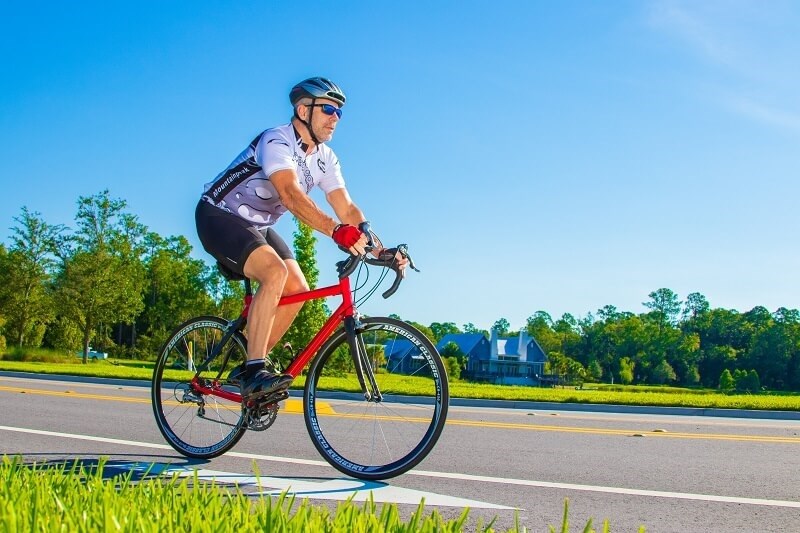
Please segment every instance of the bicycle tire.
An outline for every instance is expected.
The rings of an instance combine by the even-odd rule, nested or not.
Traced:
[[[227,383],[227,373],[246,359],[246,339],[242,333],[236,330],[223,348],[231,355],[226,362],[223,351],[211,362],[207,370],[199,373],[191,366],[204,362],[214,345],[220,342],[229,322],[216,316],[199,316],[185,322],[176,328],[164,344],[154,368],[151,390],[151,397],[156,422],[160,431],[169,444],[177,451],[187,457],[207,459],[221,455],[233,447],[241,438],[247,429],[242,405],[213,395],[201,395],[192,389],[190,384],[195,375],[207,382],[217,380],[220,386],[231,391],[239,392],[239,385]]]
[[[309,370],[304,391],[304,416],[308,432],[317,450],[334,468],[352,477],[368,480],[380,480],[397,476],[411,469],[426,457],[435,445],[445,425],[449,402],[449,388],[444,365],[434,345],[419,330],[404,322],[390,318],[375,317],[362,319],[358,332],[358,345],[366,348],[382,397],[381,401],[367,401],[355,374],[346,372],[353,366],[346,334],[343,328],[334,333],[320,349]]]

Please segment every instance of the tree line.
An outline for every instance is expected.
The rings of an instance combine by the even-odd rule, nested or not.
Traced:
[[[690,293],[684,302],[669,288],[661,288],[648,294],[649,300],[642,303],[648,311],[640,314],[620,311],[611,304],[578,320],[568,312],[556,321],[545,311],[538,311],[527,319],[526,329],[537,341],[548,356],[550,371],[574,379],[602,380],[627,384],[677,384],[691,386],[719,387],[726,390],[734,388],[755,392],[763,387],[775,390],[800,390],[800,313],[795,309],[780,308],[772,312],[759,305],[746,312],[712,307],[702,293]],[[500,318],[493,327],[507,334],[508,322]]]
[[[227,281],[216,268],[190,256],[192,247],[184,236],[163,237],[151,231],[126,209],[126,201],[113,198],[107,189],[95,195],[79,198],[74,228],[47,223],[40,214],[23,207],[12,228],[9,246],[0,244],[0,354],[15,348],[46,347],[68,352],[82,350],[85,360],[90,346],[123,357],[153,359],[169,333],[183,321],[200,314],[212,314],[231,318],[241,310],[243,294],[242,283]],[[316,284],[318,274],[314,252],[315,239],[310,228],[299,224],[294,236],[295,253],[310,284]],[[321,325],[327,312],[322,301],[305,305],[296,324],[284,339],[300,347],[310,335],[309,331]]]
[[[122,357],[153,358],[170,331],[186,319],[205,313],[231,318],[241,310],[242,284],[226,280],[215,267],[191,257],[192,247],[184,236],[162,237],[139,222],[138,218],[126,210],[126,201],[112,198],[107,190],[78,200],[74,228],[50,224],[39,214],[23,207],[14,224],[9,245],[0,244],[0,352],[16,347],[45,347],[68,351],[82,350],[85,357],[90,345]],[[636,314],[608,305],[579,319],[568,313],[555,320],[546,311],[537,311],[527,319],[526,329],[548,356],[548,371],[572,379],[634,384],[674,384],[729,388],[739,386],[750,389],[800,390],[800,312],[782,307],[772,313],[760,305],[746,312],[712,307],[701,293],[692,293],[683,301],[671,290],[663,287],[649,294],[644,313]],[[329,314],[322,300],[307,303],[283,341],[301,349]],[[298,223],[293,242],[296,257],[312,288],[317,285],[318,273],[314,248],[316,240],[310,228]],[[469,323],[459,327],[451,322],[436,322],[426,325],[412,322],[437,343],[448,333],[489,333]],[[492,325],[503,336],[515,335],[503,317]],[[450,346],[447,356],[459,357]]]

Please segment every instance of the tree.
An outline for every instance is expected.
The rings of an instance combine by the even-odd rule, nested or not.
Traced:
[[[634,372],[635,364],[629,358],[625,357],[619,360],[620,365],[619,376],[622,383],[627,385],[632,383],[634,378]]]
[[[666,360],[662,360],[652,371],[651,376],[654,382],[658,384],[662,384],[668,382],[676,381],[676,374],[672,367]]]
[[[683,321],[695,319],[709,312],[710,306],[705,296],[697,292],[689,294],[684,304],[683,315]]]
[[[560,319],[553,324],[553,331],[559,336],[559,351],[560,351],[572,357],[577,353],[577,345],[580,339],[580,335],[577,329],[577,321],[574,316],[569,313],[564,313]]]
[[[601,381],[603,374],[603,369],[598,360],[593,358],[590,362],[587,368],[587,377],[594,381]]]
[[[288,343],[296,350],[300,350],[306,346],[317,332],[321,329],[329,314],[325,307],[323,298],[305,302],[298,315],[282,339],[283,344]],[[293,234],[293,242],[295,257],[311,289],[316,288],[319,276],[319,271],[317,267],[315,245],[317,240],[311,227],[296,219],[296,230]]]
[[[58,277],[56,300],[58,313],[75,324],[80,331],[85,364],[90,342],[95,336],[98,328],[120,322],[129,323],[142,309],[142,293],[144,286],[144,270],[140,257],[142,251],[141,244],[144,228],[136,222],[135,218],[123,212],[126,205],[124,201],[110,198],[107,190],[93,196],[79,198],[76,219],[78,229],[71,242],[65,243],[62,252],[63,261]]]
[[[483,334],[486,338],[490,337],[489,332],[485,330],[478,329],[474,324],[470,322],[463,325],[463,333]]]
[[[432,340],[435,338],[433,332],[429,327],[417,322],[411,321],[406,321],[411,325],[417,329],[426,337],[430,340]]]
[[[553,330],[553,320],[549,314],[543,311],[537,311],[526,320],[526,330],[531,337],[535,338],[541,347],[545,354],[556,351],[560,351],[562,347],[561,339],[557,333]]]
[[[442,323],[438,322],[434,322],[430,324],[430,328],[434,335],[433,343],[438,343],[442,338],[449,334],[457,334],[461,333],[457,326],[452,322],[446,322]]]
[[[144,239],[146,252],[144,261],[146,284],[144,295],[144,309],[137,319],[135,328],[142,336],[138,339],[131,339],[131,344],[136,343],[137,352],[154,353],[169,331],[190,317],[215,312],[215,303],[210,296],[207,287],[208,270],[204,262],[190,257],[192,247],[184,236],[173,236],[165,239],[154,233],[148,233]],[[120,326],[117,342],[122,343]],[[232,317],[234,312],[223,316]],[[241,299],[236,304],[241,307]]]
[[[499,338],[507,334],[510,328],[510,324],[506,318],[500,318],[493,324],[492,329],[497,331]]]
[[[56,262],[55,252],[64,232],[64,226],[47,224],[38,212],[32,213],[24,206],[20,216],[14,218],[18,225],[12,228],[13,236],[9,253],[2,272],[2,294],[0,294],[0,305],[4,310],[8,319],[6,330],[12,342],[20,348],[24,345],[36,347],[40,345],[47,324],[54,319],[53,305],[48,287]]]
[[[642,304],[653,312],[650,313],[661,328],[676,324],[678,316],[681,310],[681,305],[677,295],[671,290],[667,288],[661,288],[647,295],[652,299]]]
[[[441,349],[440,354],[443,357],[450,357],[463,358],[465,354],[463,352],[456,342],[449,342]]]
[[[452,358],[459,362],[458,363],[460,368],[467,368],[468,361],[467,360],[468,358],[461,349],[456,343],[451,341],[444,346],[440,352],[440,355],[444,358]]]

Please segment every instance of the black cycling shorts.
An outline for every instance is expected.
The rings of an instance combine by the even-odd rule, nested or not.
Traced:
[[[215,207],[206,201],[200,199],[195,212],[197,232],[204,249],[218,261],[235,273],[243,275],[244,264],[252,251],[261,246],[270,245],[282,260],[294,259],[292,252],[280,236],[271,228],[261,230],[245,220],[222,209]]]

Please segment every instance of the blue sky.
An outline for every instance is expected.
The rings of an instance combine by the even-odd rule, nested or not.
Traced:
[[[202,188],[261,130],[289,120],[288,91],[296,81],[314,75],[328,75],[345,89],[349,102],[331,145],[339,155],[350,192],[385,242],[407,242],[419,268],[390,301],[372,300],[364,309],[371,314],[397,313],[416,322],[471,322],[486,329],[503,316],[517,329],[537,310],[583,316],[605,305],[639,313],[650,292],[666,286],[683,298],[692,291],[705,294],[712,306],[746,311],[754,306],[799,308],[800,156],[800,5],[792,1],[442,2],[193,2],[4,2],[0,8],[0,182],[7,206],[0,213],[0,241],[6,243],[23,204],[51,223],[73,224],[78,196],[94,195],[106,187],[151,229],[162,235],[187,235],[198,257],[207,258],[194,234],[193,209]],[[323,236],[317,248],[323,282],[333,282],[338,250]],[[287,215],[277,226],[288,240],[294,225]]]

